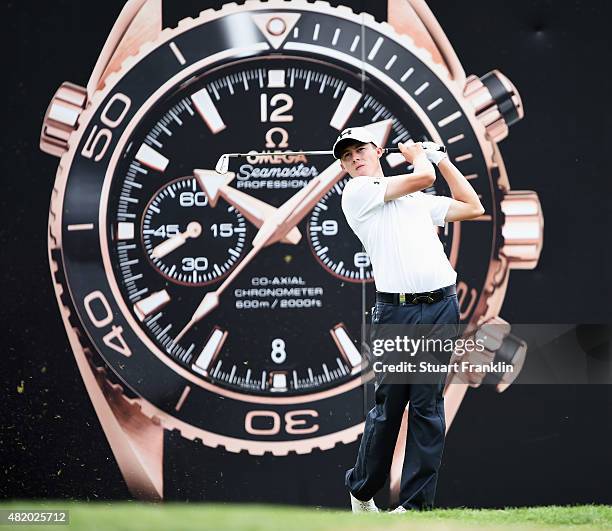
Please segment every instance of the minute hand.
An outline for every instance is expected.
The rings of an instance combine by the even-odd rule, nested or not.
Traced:
[[[215,172],[208,170],[194,169],[194,176],[202,189],[208,195],[210,207],[215,207],[219,197],[222,197],[259,229],[267,218],[276,212],[276,208],[258,199],[228,185],[235,175],[229,171],[224,177],[225,184],[219,183],[219,175]],[[301,239],[302,235],[296,227],[286,235],[281,242],[296,245]]]
[[[290,210],[288,209],[283,212],[284,218],[278,222],[278,228],[273,239],[269,240],[268,245],[277,241],[285,237],[288,232],[293,230],[296,226],[312,209],[321,198],[344,176],[345,172],[340,165],[340,161],[337,160],[319,175],[309,183],[310,187],[306,187],[301,191],[306,193],[304,193],[297,204]],[[287,204],[289,201],[279,209],[278,214]],[[260,234],[258,233],[254,240],[254,244]]]
[[[321,174],[313,179],[302,189],[277,209],[277,211],[266,220],[259,231],[253,239],[253,246],[268,246],[281,240],[295,227],[295,223],[290,225],[292,219],[301,213],[303,217],[309,209],[305,211],[305,205],[311,202],[317,191],[321,189],[321,183],[323,179],[329,180],[331,174],[336,181],[342,176],[343,171],[340,169],[339,162],[336,161]]]

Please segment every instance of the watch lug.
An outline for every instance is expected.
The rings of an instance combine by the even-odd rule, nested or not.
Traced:
[[[425,49],[430,52],[434,61],[447,69],[452,80],[456,82],[462,88],[465,83],[466,74],[453,48],[436,18],[427,5],[424,0],[387,0],[388,23],[393,26],[397,33],[410,36],[417,46]]]
[[[109,396],[109,404],[116,416],[116,419],[123,431],[123,441],[119,440],[120,445],[113,447],[113,452],[121,470],[129,490],[138,499],[150,501],[160,501],[163,497],[163,462],[164,430],[158,419],[151,419],[143,414],[140,407],[140,399],[135,400],[133,404],[128,403],[120,390],[114,390],[114,396]]]
[[[125,59],[130,56],[136,54],[144,43],[155,39],[162,29],[162,0],[129,0],[120,13],[107,39],[87,85],[87,93],[90,98],[95,91],[103,87],[108,75],[118,70]]]
[[[69,321],[69,312],[61,300],[61,286],[55,282],[56,292],[65,326],[78,367],[90,398],[121,472],[132,495],[140,500],[157,501],[163,499],[163,452],[164,430],[158,420],[153,420],[143,414],[138,399],[130,403],[123,394],[121,387],[110,383],[106,378],[104,369],[94,367],[90,360],[90,354],[82,345],[78,336],[78,330],[74,329]]]

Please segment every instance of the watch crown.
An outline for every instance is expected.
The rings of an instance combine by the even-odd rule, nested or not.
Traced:
[[[468,76],[463,95],[470,101],[476,112],[476,116],[485,126],[487,136],[496,143],[504,139],[508,134],[509,127],[516,122],[523,118],[524,114],[521,98],[517,90],[507,77],[496,69],[479,78],[474,75]]]
[[[86,104],[87,92],[85,88],[65,81],[55,93],[51,101],[44,117],[40,140],[40,149],[49,154],[60,157],[68,150],[68,139],[71,133],[76,129],[79,116]]]
[[[501,202],[501,209],[505,216],[505,222],[502,227],[503,244],[501,252],[508,260],[509,267],[513,269],[534,269],[538,262],[543,243],[543,229],[544,223],[541,206],[537,193],[532,191],[508,191]]]

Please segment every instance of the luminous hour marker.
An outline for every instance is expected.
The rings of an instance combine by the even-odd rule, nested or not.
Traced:
[[[141,322],[149,315],[159,310],[171,300],[167,290],[161,290],[136,303],[133,308],[135,313]]]
[[[194,104],[194,105],[212,133],[216,134],[226,128],[226,126],[222,119],[207,90],[204,88],[190,96]]]
[[[210,368],[221,349],[229,333],[217,327],[215,327],[209,337],[201,352],[192,367],[197,372],[206,376]]]
[[[285,88],[285,70],[268,70],[268,88]]]
[[[470,153],[466,153],[466,154],[455,157],[455,161],[457,162],[461,162],[472,158],[474,154]]]
[[[347,332],[344,324],[340,323],[333,328],[330,333],[342,356],[349,366],[352,367],[351,374],[355,374],[360,371],[362,362],[361,354],[355,346]]]
[[[86,224],[72,224],[67,226],[67,230],[70,231],[76,231],[91,230],[95,227],[93,223],[88,223]]]
[[[397,58],[397,55],[393,55],[389,60],[385,66],[385,70],[389,70],[395,62]]]
[[[135,159],[148,167],[161,172],[165,171],[168,164],[169,160],[158,152],[146,144],[143,143],[136,154]]]
[[[182,65],[186,64],[186,61],[183,55],[174,42],[171,42],[169,45],[172,51],[179,62]]]
[[[270,390],[273,392],[287,391],[287,376],[285,372],[270,372],[270,382],[271,380]]]
[[[411,76],[414,71],[414,67],[410,67],[402,76],[400,80],[402,82],[404,82],[407,78]]]
[[[443,127],[447,125],[461,116],[461,112],[460,111],[456,111],[456,112],[446,117],[438,122],[438,127]]]
[[[451,144],[463,139],[464,139],[464,134],[460,134],[450,138],[447,140],[447,144]]]
[[[373,60],[378,52],[382,44],[384,39],[381,37],[379,37],[374,45],[371,50],[368,56],[368,60]]]
[[[179,411],[184,403],[191,389],[191,387],[187,385],[184,389],[175,407],[175,411]]]
[[[419,95],[429,87],[429,82],[425,82],[417,88],[414,92],[415,95]]]
[[[387,162],[391,168],[394,168],[402,164],[406,163],[406,160],[404,156],[400,153],[390,153],[390,154],[385,157],[385,158]]]
[[[332,45],[335,46],[337,44],[340,33],[340,28],[337,28],[334,33],[334,35],[332,41]]]
[[[134,223],[128,222],[119,222],[117,228],[117,240],[128,240],[134,238]]]
[[[331,126],[338,130],[342,130],[357,106],[361,97],[361,93],[349,86],[342,97],[330,122]]]
[[[443,102],[443,100],[442,98],[438,98],[426,107],[428,108],[426,109],[430,110],[434,109],[436,107],[441,103]]]

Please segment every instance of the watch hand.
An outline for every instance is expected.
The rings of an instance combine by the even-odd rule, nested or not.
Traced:
[[[275,213],[277,209],[273,206],[252,196],[234,188],[229,185],[235,174],[231,172],[221,175],[215,171],[195,169],[194,174],[200,187],[206,194],[212,207],[215,207],[219,197],[222,197],[233,206],[249,220],[255,227],[259,228],[263,225],[264,220]],[[300,242],[302,235],[299,228],[295,227],[289,231],[281,241],[283,243],[296,244]]]
[[[181,246],[190,238],[196,238],[201,234],[202,230],[200,223],[194,221],[189,223],[185,232],[176,235],[166,240],[154,247],[151,253],[151,258],[162,258],[175,250]]]
[[[257,245],[268,246],[282,240],[291,229],[295,227],[295,223],[290,229],[287,224],[287,219],[291,218],[297,209],[302,210],[301,206],[307,197],[311,196],[314,190],[320,187],[321,179],[326,173],[333,173],[334,175],[339,172],[339,177],[344,173],[339,167],[339,163],[337,160],[321,174],[313,179],[303,188],[278,208],[274,214],[267,218],[253,240],[253,246]]]
[[[219,305],[219,296],[238,274],[256,256],[264,245],[259,245],[253,247],[249,253],[244,258],[233,270],[230,274],[216,291],[206,293],[196,310],[187,324],[175,338],[173,343],[177,343],[187,332],[191,327],[199,321],[211,311]]]

